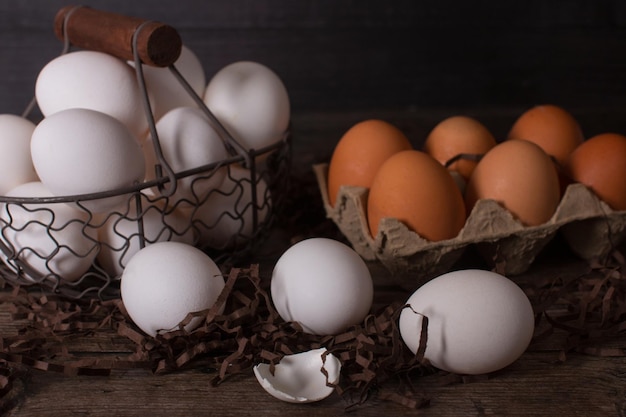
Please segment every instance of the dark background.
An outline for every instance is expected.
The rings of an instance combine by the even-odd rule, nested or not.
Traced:
[[[101,9],[168,23],[178,29],[184,43],[201,58],[208,77],[226,64],[243,59],[256,60],[269,66],[281,76],[290,93],[295,131],[301,129],[304,142],[325,127],[332,141],[355,120],[369,116],[385,118],[405,128],[414,141],[419,142],[436,121],[451,113],[465,113],[478,117],[501,139],[519,113],[532,105],[549,102],[563,106],[577,116],[587,136],[604,131],[626,131],[626,2],[577,0],[506,2],[499,1],[415,0],[370,1],[356,0],[320,0],[128,1],[124,0],[86,1],[79,3]],[[62,46],[51,30],[54,14],[62,7],[72,3],[56,0],[0,1],[0,113],[20,113],[31,98],[38,70],[60,52]]]

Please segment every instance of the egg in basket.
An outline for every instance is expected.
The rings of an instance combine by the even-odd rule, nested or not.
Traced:
[[[104,12],[81,6],[68,6],[58,11],[54,24],[55,34],[65,43],[62,53],[43,67],[36,80],[35,98],[22,115],[0,115],[0,140],[8,143],[1,170],[0,191],[0,243],[3,279],[23,285],[37,285],[71,297],[118,297],[119,278],[128,260],[141,248],[154,242],[173,241],[188,243],[209,252],[215,260],[233,259],[251,253],[270,227],[286,188],[290,170],[289,97],[281,80],[271,69],[257,62],[241,61],[225,66],[206,83],[203,66],[195,54],[183,44],[176,30],[165,24]],[[33,122],[36,107],[43,117]]]

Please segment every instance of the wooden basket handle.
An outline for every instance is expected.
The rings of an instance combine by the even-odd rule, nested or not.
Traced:
[[[56,13],[54,24],[54,31],[59,40],[66,41],[65,36],[71,44],[80,48],[107,53],[122,59],[134,61],[133,48],[133,37],[138,30],[136,42],[139,57],[144,64],[157,67],[166,67],[174,63],[180,55],[182,48],[182,41],[177,31],[172,27],[165,24],[98,10],[84,6],[65,6]]]

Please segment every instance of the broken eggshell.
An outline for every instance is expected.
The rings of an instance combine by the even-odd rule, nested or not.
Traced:
[[[333,385],[337,383],[340,375],[341,365],[340,360],[324,348],[319,348],[295,354],[284,356],[279,363],[275,365],[273,375],[271,369],[271,365],[266,363],[257,364],[253,369],[256,377],[263,388],[271,395],[280,400],[293,403],[308,403],[322,400],[331,395],[334,390]]]

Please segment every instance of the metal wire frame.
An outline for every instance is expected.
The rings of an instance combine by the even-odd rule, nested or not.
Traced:
[[[207,117],[227,149],[229,157],[223,160],[180,172],[174,172],[163,155],[143,73],[143,65],[137,53],[136,41],[143,24],[136,31],[133,37],[135,71],[156,156],[155,179],[113,190],[85,194],[44,197],[18,197],[0,196],[0,256],[4,262],[0,267],[0,275],[7,281],[21,285],[35,286],[73,298],[97,297],[103,299],[119,297],[119,273],[103,267],[98,259],[104,251],[115,252],[118,257],[116,271],[122,270],[132,251],[160,240],[190,238],[190,243],[205,250],[219,263],[244,257],[252,253],[267,234],[275,221],[275,210],[284,198],[288,185],[291,160],[291,136],[288,130],[276,144],[259,149],[247,149],[237,142],[205,104],[173,64],[168,67],[170,71]],[[227,170],[227,179],[234,185],[228,190],[213,189],[181,198],[174,196],[182,178],[191,178],[191,189],[209,179],[219,170]],[[232,198],[234,206],[208,222],[200,216],[200,210],[218,195]],[[68,279],[55,263],[63,256],[68,259],[91,260],[88,267],[78,278]],[[201,238],[203,232],[209,233],[227,221],[238,224],[230,237],[219,245],[207,245]],[[108,224],[114,230],[130,221],[137,227],[132,233],[115,232],[122,243],[114,246],[100,241],[97,236],[98,230]],[[87,202],[92,200],[124,196],[126,202],[103,216],[89,211]],[[39,248],[19,245],[19,239],[26,233],[37,233],[55,246],[46,252]],[[78,226],[85,242],[80,249],[65,245],[58,235]],[[62,222],[55,209],[60,204],[72,206],[77,212],[77,217]],[[163,227],[156,232],[146,230],[145,219],[157,212]],[[184,227],[171,225],[168,219],[177,209],[186,214]],[[244,167],[250,174],[244,178],[234,177],[233,170],[239,166]],[[29,118],[37,104],[35,97],[22,114]],[[66,35],[61,54],[71,53],[71,45]],[[250,194],[249,203],[240,205],[246,192]],[[17,214],[28,219],[21,224],[16,218]],[[66,16],[66,21],[71,15],[71,10]]]

